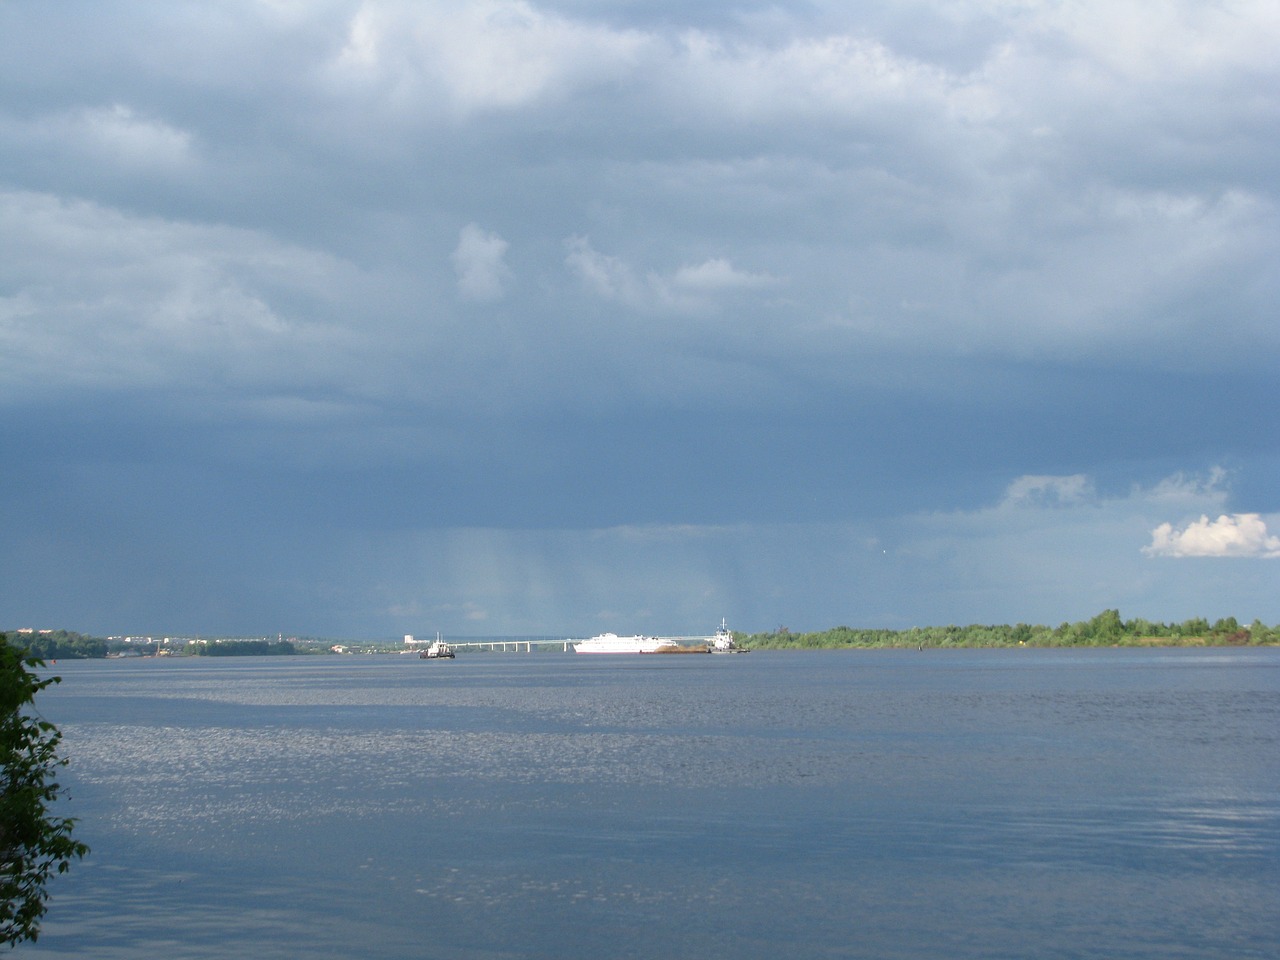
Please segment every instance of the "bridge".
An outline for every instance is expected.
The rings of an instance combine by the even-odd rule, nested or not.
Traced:
[[[509,652],[532,652],[533,648],[558,647],[568,653],[575,640],[500,640],[454,642],[446,641],[451,649],[458,652],[467,649]]]

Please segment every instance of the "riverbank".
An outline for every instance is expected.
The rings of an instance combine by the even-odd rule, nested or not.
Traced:
[[[1088,620],[1052,626],[1026,624],[914,627],[903,630],[850,628],[844,625],[820,632],[793,632],[784,626],[769,633],[735,634],[735,641],[750,649],[912,648],[1063,647],[1089,646],[1110,647],[1132,646],[1141,647],[1266,646],[1280,644],[1280,628],[1268,626],[1256,620],[1245,628],[1233,617],[1222,618],[1211,624],[1201,617],[1177,623],[1158,623],[1140,617],[1125,621],[1116,610],[1107,610]]]

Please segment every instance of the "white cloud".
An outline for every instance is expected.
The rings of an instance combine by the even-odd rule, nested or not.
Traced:
[[[598,252],[586,236],[567,239],[566,265],[585,287],[598,296],[644,312],[694,313],[714,308],[719,300],[731,294],[769,288],[781,282],[770,274],[739,270],[726,258],[713,258],[698,264],[682,266],[667,274],[649,270],[642,278],[625,260]]]
[[[1084,475],[1059,476],[1025,475],[1012,482],[1006,490],[1005,502],[1011,504],[1045,506],[1081,504],[1094,496],[1093,483]]]
[[[562,17],[521,0],[473,0],[469,2],[408,2],[368,0],[350,22],[347,43],[332,68],[338,78],[355,78],[394,98],[429,109],[440,94],[460,114],[521,107],[580,85],[625,75],[648,40],[641,32],[611,29]]]
[[[1273,558],[1280,557],[1280,536],[1269,535],[1265,522],[1259,514],[1225,514],[1212,521],[1205,515],[1179,529],[1167,522],[1160,525],[1152,531],[1152,543],[1142,551],[1148,555],[1180,558],[1193,557],[1230,557]]]
[[[143,113],[126,104],[117,102],[109,106],[83,107],[28,119],[19,119],[0,110],[0,138],[13,144],[20,144],[42,157],[45,165],[69,161],[82,167],[151,176],[178,173],[194,163],[193,137],[190,132]]]
[[[869,338],[910,349],[1058,359],[1108,352],[1181,368],[1242,355],[1272,358],[1280,344],[1268,308],[1278,290],[1268,267],[1280,252],[1280,209],[1259,169],[1276,156],[1252,90],[1275,87],[1280,18],[1263,4],[1245,2],[1225,8],[1175,2],[1154,13],[1146,3],[1027,5],[1016,10],[949,8],[948,15],[990,37],[984,53],[962,69],[939,65],[852,26],[817,35],[737,42],[713,32],[687,33],[671,58],[669,98],[673,107],[731,135],[750,122],[769,132],[762,155],[808,155],[830,175],[828,204],[848,219],[850,251],[829,250],[824,283],[842,284],[864,308],[848,322]],[[860,144],[856,163],[827,151],[833,141],[814,132],[818,123]]]
[[[451,256],[457,276],[459,294],[465,299],[487,301],[500,299],[504,294],[504,286],[512,275],[504,260],[509,243],[496,233],[487,233],[475,223],[470,223],[461,230],[458,244]]]
[[[292,246],[255,231],[134,216],[105,206],[34,193],[0,192],[0,289],[12,291],[0,300],[0,393],[21,392],[34,384],[57,388],[84,386],[124,388],[205,384],[220,380],[237,384],[281,384],[326,371],[329,379],[351,358],[355,340],[337,324],[323,319],[334,302],[342,302],[364,283],[349,266],[321,252]]]
[[[190,134],[160,121],[139,116],[131,107],[120,103],[107,108],[85,110],[74,119],[89,148],[128,164],[138,166],[175,166],[189,160],[191,141]]]
[[[593,247],[589,239],[585,237],[573,237],[566,241],[568,251],[565,261],[566,265],[585,287],[602,298],[620,302],[639,309],[653,300],[653,293],[646,284],[637,277],[631,267],[619,258],[602,254]]]
[[[1146,497],[1150,501],[1165,504],[1175,504],[1179,505],[1191,502],[1201,502],[1207,499],[1221,507],[1227,501],[1228,491],[1226,487],[1227,473],[1222,467],[1213,467],[1206,479],[1179,473],[1164,479],[1153,487]]]
[[[700,31],[685,33],[672,66],[682,94],[707,109],[741,118],[772,118],[866,116],[892,103],[900,108],[942,108],[956,80],[934,66],[897,54],[876,40],[842,33],[786,40],[781,45],[729,42],[714,34]]]
[[[772,17],[736,16],[730,26],[609,26],[596,17],[558,13],[551,5],[517,0],[364,0],[344,23],[344,42],[330,69],[333,76],[371,84],[378,91],[429,110],[441,93],[461,112],[521,107],[552,96],[625,80],[634,88],[646,88],[683,113],[696,109],[722,119],[879,117],[889,123],[926,112],[958,134],[977,123],[997,138],[1034,131],[1063,133],[1063,122],[1096,114],[1092,106],[1117,102],[1127,106],[1231,81],[1242,66],[1255,73],[1272,72],[1280,22],[1265,0],[1242,0],[1222,9],[1195,3],[1170,3],[1156,9],[1143,2],[947,6],[945,11],[901,10],[892,17],[901,29],[888,31],[875,10],[829,15],[818,28],[792,5],[779,5]],[[923,28],[973,38],[956,67],[909,40],[913,18]]]
[[[647,17],[626,27],[626,11],[598,17],[579,6],[508,0],[350,0],[332,5],[272,4],[290,13],[266,32],[284,56],[264,56],[252,29],[222,36],[217,58],[201,59],[200,87],[217,89],[207,73],[223,62],[239,65],[217,85],[250,71],[262,96],[250,128],[270,131],[272,154],[260,169],[317,169],[316,159],[351,152],[385,161],[416,154],[426,129],[436,150],[475,149],[469,134],[481,129],[486,145],[473,162],[496,164],[538,142],[538,183],[520,182],[529,165],[514,162],[484,175],[509,177],[511,191],[578,215],[588,206],[645,226],[644,249],[662,249],[679,232],[687,250],[725,250],[746,235],[768,246],[771,273],[796,278],[796,318],[850,328],[861,343],[913,352],[1078,359],[1106,351],[1148,364],[1243,356],[1269,363],[1280,344],[1270,319],[1280,210],[1257,172],[1275,166],[1261,136],[1270,128],[1266,102],[1252,91],[1274,87],[1277,19],[1266,3],[1238,2],[1223,8],[1192,4],[950,4],[944,9],[813,13],[785,3],[766,16],[697,16],[695,30]],[[174,96],[170,114],[122,103],[68,112],[58,121],[102,156],[176,164],[207,143],[211,175],[237,185],[253,179],[218,162],[247,162],[258,142],[231,145],[218,137],[231,123],[202,134],[214,101],[188,113]],[[719,258],[648,268],[637,259],[583,262],[583,281],[635,309],[691,312],[708,308],[712,292],[759,290],[774,279]],[[530,125],[485,132],[485,112],[521,114],[547,109]],[[942,52],[909,41],[915,23],[959,37]],[[156,89],[191,78],[169,61],[171,75],[145,78]],[[604,230],[580,216],[554,234],[591,230],[603,242]],[[653,163],[672,175],[662,184],[636,178]],[[364,183],[362,171],[341,178],[346,184]]]
[[[675,271],[672,281],[675,286],[689,291],[711,293],[722,291],[756,289],[773,286],[780,281],[766,273],[754,273],[737,269],[728,259],[714,258],[693,266],[682,266]]]

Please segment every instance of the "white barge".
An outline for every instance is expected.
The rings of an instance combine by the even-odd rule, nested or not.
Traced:
[[[587,640],[579,641],[574,644],[575,653],[582,654],[647,654],[676,652],[681,649],[675,641],[641,635],[621,636],[610,632],[599,635]]]

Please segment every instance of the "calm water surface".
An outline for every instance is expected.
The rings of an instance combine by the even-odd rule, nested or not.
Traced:
[[[71,814],[93,854],[53,884],[54,900],[33,956],[125,958],[570,958],[1267,958],[1280,957],[1280,650],[754,652],[748,656],[596,658],[559,654],[462,655],[451,663],[402,657],[316,657],[60,662],[62,684],[39,695],[43,714],[63,729]]]

